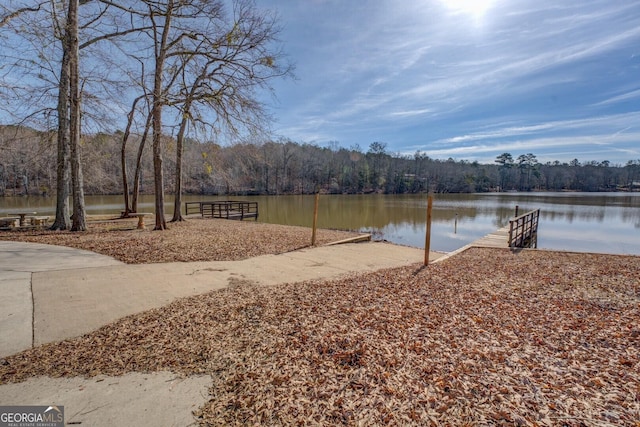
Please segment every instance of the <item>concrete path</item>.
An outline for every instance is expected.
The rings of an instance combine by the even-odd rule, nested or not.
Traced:
[[[117,265],[124,266],[121,262],[109,257],[90,252],[65,247],[30,243],[0,241],[0,358],[31,347],[33,343],[33,327],[34,313],[33,309],[32,280],[34,274],[46,274],[50,271],[56,270],[61,272],[72,269],[105,267]]]
[[[199,425],[192,413],[205,404],[209,399],[208,389],[212,383],[211,376],[199,376],[180,378],[169,371],[149,373],[129,373],[119,377],[99,376],[91,378],[53,378],[43,377],[33,378],[21,383],[0,385],[0,405],[5,406],[21,405],[56,406],[64,406],[65,425],[74,425],[96,427],[132,426],[143,427],[171,426],[180,427]]]
[[[423,262],[424,250],[379,242],[357,243],[310,248],[278,255],[269,255],[238,261],[127,265],[108,257],[89,252],[56,246],[0,241],[0,359],[36,345],[83,335],[124,316],[165,305],[177,298],[194,295],[225,287],[236,281],[266,285],[307,280],[333,278],[349,273],[371,271]],[[19,384],[0,385],[0,405],[65,405],[65,421],[95,426],[126,425],[166,425],[185,426],[194,424],[192,411],[207,401],[209,377],[178,379],[168,372],[87,379],[53,379],[44,377],[34,378]],[[156,408],[167,408],[171,414],[171,419],[154,420],[152,413],[167,414]],[[444,254],[430,253],[430,261]]]

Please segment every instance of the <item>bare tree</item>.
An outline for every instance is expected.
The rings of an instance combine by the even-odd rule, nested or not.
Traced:
[[[69,56],[69,82],[68,91],[70,104],[69,117],[69,138],[72,184],[73,213],[71,231],[86,231],[86,218],[82,170],[79,151],[80,139],[80,121],[81,117],[80,98],[79,53],[78,14],[79,0],[69,0],[69,4],[67,16],[67,23],[65,33],[65,50]],[[66,88],[60,87],[61,91]]]
[[[56,212],[55,219],[51,227],[52,230],[66,230],[70,228],[69,198],[70,170],[69,164],[70,160],[69,125],[68,118],[69,100],[66,89],[63,91],[59,89],[57,110],[58,112],[57,166],[56,197]],[[69,55],[65,51],[62,56],[59,88],[69,88]]]
[[[93,100],[97,106],[100,97],[104,97],[110,82],[104,75],[92,81],[86,76],[81,78],[81,65],[79,59],[79,50],[88,48],[104,40],[116,39],[141,30],[130,26],[121,18],[131,13],[128,8],[107,0],[47,0],[26,8],[21,8],[9,13],[3,13],[1,18],[3,25],[16,21],[13,25],[14,37],[26,42],[27,50],[24,43],[17,43],[13,50],[9,49],[7,55],[13,54],[10,73],[23,73],[32,77],[26,87],[12,88],[14,111],[13,115],[22,123],[34,122],[33,118],[41,116],[41,112],[56,111],[58,124],[57,187],[56,217],[52,229],[71,229],[77,231],[86,229],[80,143],[81,122],[87,115],[81,117],[81,99]],[[73,194],[73,224],[70,223],[69,208],[69,190]],[[87,11],[80,24],[80,5],[86,5]],[[92,97],[89,87],[93,84],[99,86]],[[50,102],[57,98],[57,106],[53,109]],[[93,59],[98,62],[104,58],[94,55]],[[93,73],[101,67],[93,67]],[[3,6],[3,11],[9,10],[7,6]]]
[[[137,203],[139,191],[139,183],[142,159],[142,155],[150,126],[151,115],[147,112],[146,117],[146,123],[138,149],[138,153],[136,161],[133,182],[133,194],[130,200],[129,181],[127,175],[127,160],[126,152],[128,142],[131,135],[131,129],[133,125],[138,104],[142,100],[146,100],[148,95],[144,94],[134,99],[130,110],[127,116],[127,123],[122,136],[120,152],[121,158],[121,167],[122,187],[124,198],[124,203],[125,209],[122,216],[127,217],[132,213],[137,212]]]
[[[144,97],[140,96],[133,100],[131,109],[127,116],[127,124],[122,137],[121,146],[121,169],[123,188],[124,203],[125,209],[122,216],[127,218],[132,211],[129,199],[129,189],[127,173],[126,149],[129,138],[137,105],[139,101]]]
[[[52,229],[68,229],[67,211],[68,189],[69,164],[71,179],[71,191],[73,203],[73,211],[71,231],[85,231],[87,227],[84,195],[82,165],[80,158],[81,116],[80,62],[79,55],[80,46],[79,39],[79,12],[80,0],[68,0],[68,6],[62,41],[62,53],[63,57],[58,90],[59,147],[58,182],[58,204],[61,208],[60,212],[56,211],[56,217]],[[102,40],[128,33],[119,32],[97,36],[84,43],[85,47]],[[67,152],[69,154],[68,163],[66,157]],[[83,0],[82,3],[86,3],[90,0]]]
[[[17,40],[13,46],[9,43],[3,46],[4,66],[10,65],[6,74],[19,73],[37,78],[30,80],[31,84],[6,88],[9,95],[1,108],[8,104],[9,114],[20,123],[30,123],[43,112],[47,111],[47,103],[54,99],[48,90],[57,86],[68,87],[69,71],[69,56],[64,48],[57,60],[52,57],[58,53],[47,49],[57,46],[53,41],[60,41],[64,32],[57,14],[58,8],[53,0],[39,2],[32,7],[12,7],[12,2],[1,5],[2,15],[0,28],[5,26],[13,33],[13,37],[7,41]],[[58,174],[56,219],[53,225],[53,229],[68,229],[70,225],[68,195],[69,172],[68,115],[69,100],[66,92],[61,92],[57,98],[58,128]],[[50,5],[49,10],[42,10],[46,3]],[[47,14],[54,19],[46,20]],[[60,66],[56,72],[56,63]]]
[[[20,7],[16,9],[12,9],[7,5],[0,5],[0,27],[4,27],[6,25],[12,20],[21,15],[25,13],[32,12],[38,12],[47,1],[42,1],[32,6],[28,6]]]
[[[153,150],[155,207],[155,230],[166,229],[164,206],[164,179],[162,134],[167,125],[163,121],[163,107],[175,107],[178,128],[176,160],[174,221],[182,220],[180,209],[182,188],[182,153],[189,124],[214,127],[217,131],[237,135],[243,131],[251,132],[264,127],[265,107],[257,101],[255,89],[267,87],[266,82],[271,78],[288,74],[292,68],[279,63],[280,53],[271,49],[277,30],[274,16],[259,13],[251,0],[235,0],[232,17],[226,20],[223,0],[200,1],[196,0],[165,0],[159,1],[145,0],[152,29],[149,34],[153,42],[154,69],[151,96],[151,126]]]
[[[210,4],[207,13],[209,24],[201,28],[193,28],[193,32],[180,42],[181,68],[183,72],[177,94],[172,97],[180,106],[181,119],[177,139],[176,168],[173,221],[184,220],[181,213],[182,181],[182,158],[183,142],[188,122],[213,127],[219,132],[225,131],[234,138],[244,132],[254,134],[265,130],[266,108],[257,100],[256,88],[269,89],[268,83],[272,79],[289,75],[293,68],[283,60],[283,56],[274,43],[279,30],[275,15],[258,11],[251,0],[235,0],[232,17],[227,19],[223,13],[222,3]]]

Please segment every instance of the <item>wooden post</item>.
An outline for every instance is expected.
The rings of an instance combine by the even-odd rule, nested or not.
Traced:
[[[513,246],[513,233],[514,225],[513,227],[514,221],[509,220],[509,231],[508,242],[508,246],[511,247]]]
[[[425,249],[424,264],[426,267],[429,263],[430,245],[432,214],[433,197],[431,193],[428,196],[428,201],[426,217],[426,222],[425,245]]]
[[[517,217],[519,212],[519,207],[517,204],[515,207],[515,215],[513,216]]]
[[[312,233],[311,246],[315,246],[316,240],[317,217],[318,216],[319,194],[320,193],[316,193],[315,198],[314,211],[313,220]]]

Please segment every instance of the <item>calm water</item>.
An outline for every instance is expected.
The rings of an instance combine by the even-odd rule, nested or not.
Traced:
[[[431,247],[435,251],[452,251],[507,224],[517,204],[521,213],[533,209],[541,208],[538,242],[538,248],[640,255],[640,193],[485,193],[477,194],[434,195]],[[427,200],[426,195],[321,195],[318,218],[318,227],[366,231],[374,233],[376,238],[416,247],[424,247],[426,210]],[[312,224],[314,196],[258,196],[231,198],[259,201],[260,222],[308,226]],[[0,214],[27,209],[54,216],[55,202],[54,198],[31,197],[0,198]],[[122,198],[118,196],[86,196],[87,214],[119,213],[122,209]],[[138,211],[153,212],[153,196],[144,196]],[[184,201],[227,199],[223,197],[186,196]],[[173,207],[171,198],[167,197],[166,214],[172,213]]]

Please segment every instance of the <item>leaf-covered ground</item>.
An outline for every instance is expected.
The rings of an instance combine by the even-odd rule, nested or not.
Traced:
[[[37,230],[8,232],[4,231],[0,232],[0,240],[13,240],[73,247],[111,256],[121,261],[132,264],[145,263],[204,261],[227,261],[244,259],[261,255],[283,253],[309,246],[311,242],[311,228],[260,223],[251,221],[238,221],[194,218],[183,222],[169,223],[169,229],[162,231],[152,231],[153,224],[148,224],[145,230],[136,230],[137,219],[89,222],[87,232],[80,232]],[[355,233],[342,231],[319,229],[317,233],[317,244],[323,244],[355,236]]]
[[[207,373],[214,377],[209,402],[196,413],[202,425],[370,425],[639,426],[640,414],[640,257],[529,251],[517,253],[496,249],[472,249],[428,268],[416,266],[347,277],[342,279],[260,287],[242,283],[198,297],[182,299],[162,308],[131,316],[78,339],[42,346],[0,361],[0,382],[18,381],[33,375],[66,376],[118,375],[126,372],[168,370],[184,374]]]

